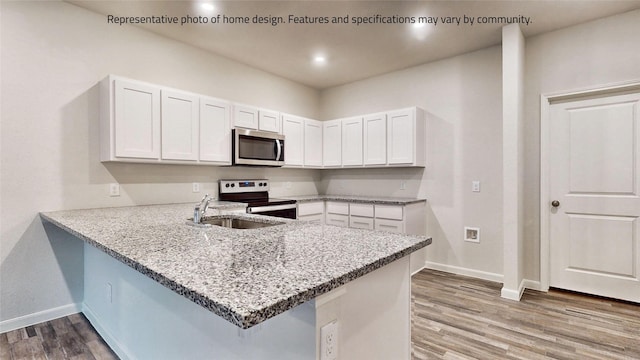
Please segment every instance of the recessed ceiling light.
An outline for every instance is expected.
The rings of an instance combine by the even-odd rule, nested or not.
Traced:
[[[213,4],[209,3],[202,3],[201,6],[201,8],[207,11],[213,11],[215,8]]]
[[[325,56],[321,55],[315,55],[313,59],[313,63],[320,66],[320,65],[325,65],[327,60]]]

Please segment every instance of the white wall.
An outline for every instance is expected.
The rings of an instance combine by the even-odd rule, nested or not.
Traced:
[[[640,10],[629,12],[529,38],[526,41],[525,112],[525,162],[524,203],[525,217],[524,232],[525,240],[524,245],[525,279],[539,280],[540,262],[540,195],[540,95],[564,92],[614,83],[640,79]]]
[[[365,195],[428,197],[428,231],[434,241],[427,249],[427,261],[502,276],[502,108],[501,47],[492,47],[487,49],[325,90],[321,94],[322,116],[324,120],[418,105],[436,116],[427,123],[427,167],[423,169],[382,169],[324,170],[320,190],[331,193],[349,193]],[[472,226],[481,228],[481,244],[463,242],[463,226]],[[482,192],[478,193],[471,192],[471,180],[480,180]],[[399,190],[400,180],[407,180],[407,190]]]
[[[216,179],[250,176],[271,178],[274,182],[273,195],[317,193],[315,182],[320,179],[319,171],[247,169],[167,165],[103,164],[98,161],[98,114],[99,102],[97,82],[110,73],[208,95],[279,110],[312,118],[319,116],[319,95],[318,91],[133,27],[107,25],[104,17],[63,2],[3,2],[1,6],[2,46],[1,62],[2,90],[1,192],[0,283],[0,322],[80,302],[82,298],[82,243],[53,228],[47,228],[47,235],[37,214],[41,211],[141,204],[196,201],[206,192],[215,193]],[[121,182],[121,197],[109,197],[107,183]],[[203,182],[203,191],[197,195],[191,192],[191,182]]]

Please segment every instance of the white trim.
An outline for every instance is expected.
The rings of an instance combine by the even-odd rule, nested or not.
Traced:
[[[455,266],[445,264],[430,262],[428,260],[425,264],[425,268],[447,272],[455,274],[467,276],[481,279],[495,282],[502,283],[504,278],[502,274],[493,273],[477,270]]]
[[[425,269],[426,267],[426,262],[425,265],[424,265],[418,269],[412,272],[411,275],[412,276],[416,275],[417,274],[421,271]]]
[[[587,96],[602,96],[630,91],[640,91],[640,79],[606,84],[598,86],[555,93],[542,94],[540,98],[540,127],[541,131],[540,136],[540,272],[539,291],[548,291],[550,286],[550,226],[549,222],[550,184],[549,161],[549,131],[550,123],[549,114],[551,103],[555,101],[565,101]]]
[[[501,297],[507,299],[516,301],[520,301],[521,298],[525,289],[525,284],[526,280],[524,279],[523,279],[520,284],[517,290],[509,289],[503,287],[501,290]]]
[[[67,316],[81,312],[81,304],[73,303],[59,307],[38,312],[18,317],[0,322],[0,333],[6,332],[45,322]]]
[[[121,360],[131,360],[136,358],[131,356],[122,345],[121,343],[117,341],[115,337],[107,330],[103,327],[94,312],[84,303],[82,303],[82,311],[86,317],[98,333],[108,345],[112,350]]]
[[[526,289],[529,289],[538,291],[542,291],[547,292],[548,290],[544,290],[541,288],[541,284],[540,281],[525,279],[523,281],[525,290]]]

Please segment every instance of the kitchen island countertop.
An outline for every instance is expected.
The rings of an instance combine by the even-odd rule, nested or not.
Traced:
[[[281,225],[248,230],[232,229],[216,226],[205,228],[191,226],[185,222],[193,213],[193,204],[172,204],[48,212],[41,213],[42,218],[103,251],[114,258],[241,328],[249,328],[281,313],[386,265],[430,244],[432,239],[422,236],[410,236],[370,230],[348,229],[293,220],[235,213],[231,216],[263,221],[278,221]],[[213,212],[224,213],[225,207],[221,206]]]

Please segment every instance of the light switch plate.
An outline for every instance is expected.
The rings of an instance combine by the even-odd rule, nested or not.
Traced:
[[[109,184],[109,194],[111,197],[115,197],[120,196],[120,187],[118,183],[113,183]]]
[[[475,192],[480,192],[480,181],[475,180],[477,181],[472,181],[472,191]]]

